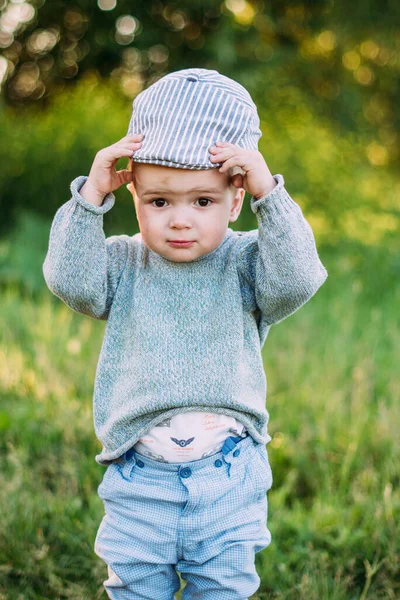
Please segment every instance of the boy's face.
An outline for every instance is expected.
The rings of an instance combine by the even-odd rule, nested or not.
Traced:
[[[137,163],[133,162],[131,166],[134,180],[127,186],[133,195],[137,217],[143,242],[152,250],[165,258],[178,262],[189,262],[216,249],[223,242],[229,222],[235,221],[240,213],[245,193],[243,188],[236,188],[230,184],[230,173],[220,173],[218,169],[202,170],[197,171],[167,167],[161,165]],[[190,245],[173,245],[173,241],[191,241]]]

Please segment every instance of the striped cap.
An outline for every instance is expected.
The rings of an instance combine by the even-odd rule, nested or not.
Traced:
[[[136,96],[133,102],[133,110],[127,135],[143,133],[144,137],[141,148],[132,154],[133,162],[157,164],[170,167],[195,170],[219,168],[222,163],[211,163],[210,158],[209,147],[220,141],[228,142],[247,149],[258,149],[258,141],[262,134],[256,106],[247,90],[237,82],[213,70],[198,68],[189,68],[170,73],[160,79]]]

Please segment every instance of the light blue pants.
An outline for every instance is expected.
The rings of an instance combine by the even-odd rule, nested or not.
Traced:
[[[181,585],[176,570],[187,583],[182,595],[182,600],[245,600],[257,591],[261,582],[255,567],[255,554],[268,546],[271,541],[271,534],[267,526],[267,492],[272,484],[272,475],[266,446],[255,442],[250,435],[245,438],[228,437],[220,452],[205,458],[181,464],[158,462],[135,452],[132,448],[122,456],[119,463],[113,463],[108,466],[97,491],[105,506],[105,513],[96,536],[94,551],[108,566],[108,578],[103,584],[110,599],[117,600],[173,600]]]

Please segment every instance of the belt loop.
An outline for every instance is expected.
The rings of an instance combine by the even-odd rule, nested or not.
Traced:
[[[229,436],[225,441],[221,450],[222,454],[224,455],[223,458],[224,462],[228,465],[228,476],[230,479],[230,476],[231,462],[225,460],[225,456],[234,448],[236,447],[236,444],[243,438],[239,437]]]
[[[122,477],[128,481],[132,481],[133,474],[136,464],[136,460],[134,457],[131,459],[127,460],[126,459],[124,464],[120,465],[120,470]],[[125,454],[124,457],[125,459]]]
[[[224,455],[228,454],[235,447],[239,440],[243,439],[239,437],[237,437],[229,436],[225,441],[221,450]]]

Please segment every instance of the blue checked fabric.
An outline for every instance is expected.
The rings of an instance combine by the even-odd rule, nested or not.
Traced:
[[[268,546],[271,541],[271,534],[267,526],[267,491],[272,487],[272,476],[266,445],[255,442],[252,437],[236,438],[230,436],[219,453],[202,459],[182,464],[155,461],[130,449],[118,460],[108,466],[98,490],[105,507],[105,514],[98,530],[94,547],[95,553],[108,565],[108,578],[103,584],[109,598],[116,600],[172,600],[181,585],[177,571],[187,583],[182,595],[182,600],[246,600],[258,590],[261,581],[255,567],[255,554]]]
[[[145,135],[140,149],[134,152],[132,158],[139,163],[151,163],[171,167],[193,170],[219,168],[222,163],[211,163],[210,158],[209,147],[219,141],[225,141],[247,149],[258,149],[258,141],[261,136],[260,121],[256,106],[247,90],[237,82],[213,70],[198,68],[191,68],[173,72],[165,76],[137,95],[133,102],[133,109],[127,135],[141,133]]]

